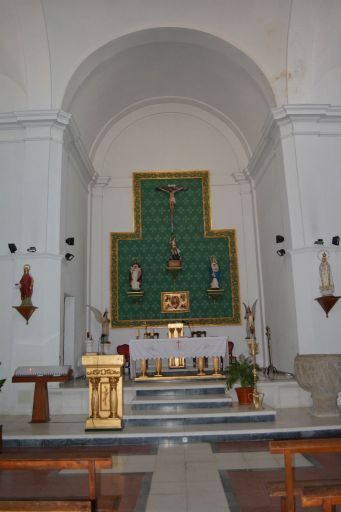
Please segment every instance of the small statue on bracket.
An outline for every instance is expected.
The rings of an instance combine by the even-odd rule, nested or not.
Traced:
[[[330,265],[328,261],[328,255],[326,251],[322,251],[318,254],[321,261],[319,266],[320,286],[320,292],[322,296],[333,295],[335,290],[331,269]]]
[[[20,289],[21,301],[21,306],[13,306],[13,308],[17,310],[21,316],[25,318],[27,325],[30,318],[37,308],[32,303],[32,299],[34,280],[30,272],[30,268],[31,268],[29,264],[25,264],[23,268],[23,274],[18,284],[15,285]]]
[[[20,280],[19,285],[22,303],[21,305],[24,306],[32,305],[31,296],[32,298],[34,280],[30,273],[30,265],[26,264],[25,264],[23,268],[23,275]]]
[[[171,260],[179,260],[181,259],[180,254],[180,249],[178,248],[175,234],[172,234],[169,244],[170,244],[171,256]]]
[[[253,304],[252,308],[244,303],[243,303],[245,310],[245,315],[244,317],[246,321],[246,330],[247,334],[246,338],[249,339],[255,339],[255,320],[256,308],[257,298],[256,300]]]
[[[142,276],[143,272],[140,264],[137,259],[134,259],[129,272],[129,281],[130,287],[132,291],[140,291],[142,284]]]
[[[212,289],[219,289],[220,287],[220,270],[217,258],[215,256],[211,256],[210,261],[211,261],[209,269],[210,276],[211,280],[210,287]]]
[[[101,343],[110,343],[109,338],[109,330],[110,320],[108,317],[108,312],[106,308],[104,312],[102,315],[101,311],[96,308],[89,305],[90,306],[88,306],[93,313],[98,323],[102,324],[101,325],[102,330],[100,340]]]

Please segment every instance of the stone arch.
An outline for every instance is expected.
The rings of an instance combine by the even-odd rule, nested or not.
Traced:
[[[265,121],[271,109],[275,104],[275,97],[272,89],[264,74],[256,63],[244,53],[229,43],[209,34],[195,30],[172,28],[158,28],[139,31],[118,38],[96,50],[81,63],[72,76],[65,91],[62,108],[73,115],[79,127],[86,148],[89,153],[104,126],[127,111],[142,103],[159,103],[164,98],[180,97],[182,102],[206,105],[219,116],[230,121],[239,131],[252,151],[257,145]]]

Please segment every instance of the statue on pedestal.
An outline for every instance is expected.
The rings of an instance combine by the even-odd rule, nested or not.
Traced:
[[[246,321],[246,328],[247,334],[246,338],[249,339],[255,339],[255,321],[256,307],[257,299],[253,304],[252,308],[244,303],[243,303],[245,310],[245,315],[244,317]]]
[[[25,264],[23,268],[23,275],[20,280],[19,285],[22,303],[21,305],[23,306],[32,305],[31,298],[32,297],[34,280],[30,273],[30,265],[26,264]]]
[[[321,262],[319,266],[320,286],[320,292],[322,296],[329,295],[333,295],[335,289],[334,286],[330,265],[328,261],[328,254],[323,250],[319,255]]]
[[[100,310],[91,306],[88,306],[90,309],[94,314],[97,321],[101,324],[102,330],[101,337],[100,339],[101,343],[110,343],[109,340],[109,330],[110,320],[108,317],[108,312],[106,308],[103,314],[102,314]]]
[[[219,289],[220,287],[220,270],[217,258],[214,256],[212,256],[209,270],[210,274],[211,281],[210,286],[211,289]]]
[[[142,269],[140,263],[135,259],[132,264],[130,268],[129,275],[129,283],[132,291],[138,291],[141,289],[142,283]]]

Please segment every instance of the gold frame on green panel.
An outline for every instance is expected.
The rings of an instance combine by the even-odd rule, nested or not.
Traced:
[[[202,195],[204,222],[204,238],[224,238],[228,240],[230,267],[231,300],[233,313],[231,317],[215,318],[189,318],[191,323],[197,325],[241,325],[241,320],[239,286],[238,259],[235,229],[225,229],[215,230],[211,228],[211,212],[209,170],[192,170],[188,171],[155,171],[133,172],[134,232],[110,232],[110,279],[111,317],[111,328],[121,328],[144,327],[148,322],[148,326],[154,327],[167,325],[171,319],[167,318],[123,320],[119,320],[118,286],[118,240],[142,240],[142,210],[140,180],[176,180],[194,178],[202,178]]]
[[[161,292],[161,313],[182,313],[190,311],[189,291],[183,291],[179,292]]]

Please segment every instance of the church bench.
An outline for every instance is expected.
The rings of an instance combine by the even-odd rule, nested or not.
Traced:
[[[294,480],[293,496],[302,496],[304,489],[308,487],[310,488],[331,485],[341,485],[341,480],[336,479],[330,480],[331,479],[326,480]],[[276,481],[272,482],[267,482],[267,489],[269,496],[274,497],[280,498],[281,508],[281,512],[285,512],[287,510],[286,505],[286,482],[282,481]]]
[[[87,470],[88,476],[89,500],[95,504],[97,500],[96,475],[96,469],[106,469],[112,467],[112,459],[111,455],[90,453],[86,451],[82,453],[79,451],[72,453],[72,449],[68,452],[55,450],[51,451],[42,449],[37,453],[32,453],[24,451],[7,452],[3,451],[0,455],[0,470],[42,470],[47,471],[58,470]]]
[[[91,500],[48,500],[44,499],[40,500],[34,499],[23,499],[21,500],[0,500],[0,512],[91,512],[92,509]]]
[[[275,454],[281,454],[284,456],[285,468],[285,482],[281,483],[273,482],[268,485],[268,489],[272,497],[276,495],[281,497],[281,512],[295,512],[295,495],[301,494],[304,487],[314,486],[316,481],[304,481],[306,485],[300,486],[299,483],[294,481],[293,466],[293,456],[296,454],[334,452],[341,452],[341,438],[323,438],[319,439],[315,438],[313,439],[304,439],[278,440],[270,441],[269,446],[270,453]],[[281,491],[280,483],[283,486]],[[283,496],[280,494],[286,491]]]
[[[335,484],[331,485],[331,483],[323,485],[322,484],[314,487],[310,486],[304,487],[302,493],[301,498],[301,502],[303,507],[316,507],[314,506],[322,507],[323,512],[332,512],[335,505],[341,505],[341,484]]]

